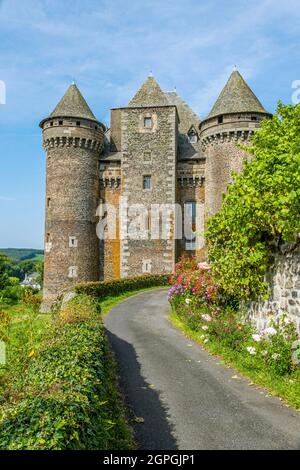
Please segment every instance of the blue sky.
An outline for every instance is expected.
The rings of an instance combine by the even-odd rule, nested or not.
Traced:
[[[41,248],[43,244],[45,161],[38,122],[51,112],[74,78],[98,119],[109,124],[110,108],[125,105],[151,70],[164,90],[172,90],[176,86],[178,92],[202,118],[207,114],[225,83],[235,64],[268,110],[273,112],[279,99],[286,103],[291,102],[292,82],[300,79],[300,9],[298,0],[261,0],[257,2],[246,0],[133,0],[129,1],[115,0],[0,0],[0,79],[6,83],[7,90],[6,105],[0,105],[1,170],[0,175],[0,247],[30,247]]]

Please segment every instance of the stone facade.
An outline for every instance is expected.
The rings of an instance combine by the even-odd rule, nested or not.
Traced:
[[[268,301],[252,303],[250,307],[250,312],[257,323],[259,328],[263,329],[267,322],[268,316],[272,314],[278,315],[283,314],[287,314],[293,318],[300,333],[300,246],[299,249],[282,254],[278,252],[274,257],[274,262],[266,276],[266,280],[270,288],[270,296]]]
[[[231,170],[240,171],[243,159],[248,158],[246,152],[238,148],[237,144],[248,144],[251,134],[259,125],[261,119],[269,116],[238,72],[233,73],[208,117],[202,123],[199,118],[176,92],[163,92],[152,75],[147,79],[126,107],[111,110],[111,128],[107,129],[96,119],[76,86],[71,86],[50,116],[42,121],[43,137],[47,160],[44,308],[48,308],[58,295],[68,290],[78,281],[109,280],[149,273],[171,273],[175,263],[182,254],[195,255],[201,262],[206,256],[203,236],[205,220],[220,207],[223,193],[231,179]],[[143,219],[145,237],[129,237],[133,228],[134,208],[142,204],[153,211]],[[114,207],[117,222],[114,236],[99,240],[99,228],[107,218],[107,205]],[[192,220],[192,228],[198,235],[195,240],[192,235],[187,236],[183,231],[188,212]],[[159,225],[158,233],[152,231],[156,221]],[[161,237],[164,230],[168,232],[168,237]],[[179,215],[178,208],[182,209],[183,215]],[[183,232],[178,240],[178,230]],[[153,208],[161,208],[156,214]],[[168,207],[175,209],[168,212]]]

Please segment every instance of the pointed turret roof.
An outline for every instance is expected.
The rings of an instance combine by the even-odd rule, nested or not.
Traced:
[[[258,99],[243,78],[239,72],[236,69],[231,75],[213,107],[207,118],[211,118],[219,115],[226,114],[248,112],[255,112],[268,114]]]
[[[144,107],[149,106],[157,106],[170,105],[165,95],[161,89],[159,85],[155,79],[152,74],[146,79],[146,80],[143,84],[129,103],[128,106],[140,106]]]
[[[64,117],[62,116],[71,117],[77,117],[89,119],[96,120],[96,118],[85,100],[77,86],[73,82],[69,87],[65,94],[60,101],[54,110],[49,117]]]
[[[68,89],[53,111],[47,119],[51,118],[60,117],[72,117],[89,119],[94,121],[98,121],[97,120],[81,93],[77,86],[73,83]]]

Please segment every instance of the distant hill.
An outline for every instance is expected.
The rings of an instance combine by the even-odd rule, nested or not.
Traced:
[[[10,248],[4,249],[0,248],[0,253],[4,254],[9,258],[16,261],[30,260],[33,259],[38,260],[38,259],[42,260],[43,258],[44,252],[43,250],[31,249],[24,249]]]

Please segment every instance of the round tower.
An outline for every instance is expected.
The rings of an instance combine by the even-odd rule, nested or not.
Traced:
[[[42,311],[48,311],[52,304],[60,294],[67,292],[78,282],[99,280],[99,240],[96,234],[96,211],[99,201],[99,156],[102,150],[104,141],[104,127],[95,117],[75,84],[72,84],[50,116],[41,122],[40,126],[43,130],[43,144],[46,154],[46,201],[44,282]]]
[[[249,145],[251,135],[260,125],[261,119],[270,118],[271,114],[267,112],[242,77],[238,71],[234,71],[231,75],[228,81],[208,116],[200,125],[200,134],[202,149],[206,158],[205,195],[206,215],[210,216],[219,210],[222,202],[222,194],[226,192],[228,184],[231,182],[231,171],[241,172],[242,168],[242,162],[250,156],[245,151],[238,148],[238,144]]]

